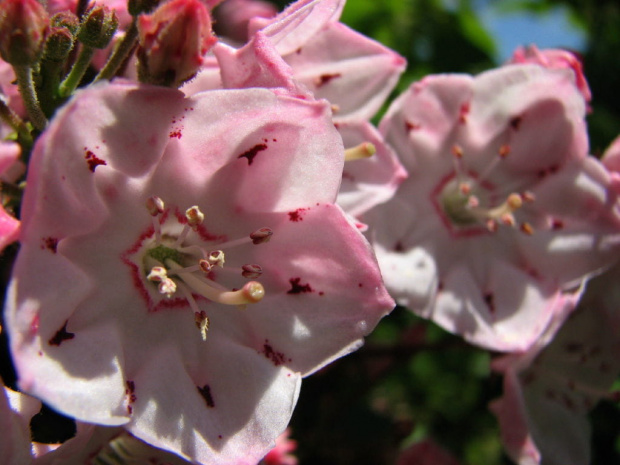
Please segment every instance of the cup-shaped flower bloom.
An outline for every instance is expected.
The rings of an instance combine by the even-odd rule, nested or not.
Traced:
[[[576,310],[570,315],[570,308],[558,314],[539,342],[525,353],[507,355],[493,361],[493,367],[504,374],[504,396],[491,404],[491,409],[498,418],[502,432],[502,440],[508,453],[519,465],[543,464],[558,465],[577,465],[590,463],[589,425],[587,414],[602,398],[617,398],[608,391],[620,372],[620,294],[617,283],[620,276],[620,267],[616,266],[604,274],[591,280]]]
[[[362,218],[372,227],[372,237],[386,283],[395,298],[419,314],[481,346],[506,351],[527,349],[540,335],[556,311],[565,304],[566,293],[578,288],[583,278],[610,265],[618,256],[619,225],[616,189],[612,187],[610,175],[595,158],[587,156],[588,144],[584,120],[585,102],[574,84],[572,72],[529,65],[510,65],[474,77],[463,75],[437,75],[415,83],[394,102],[379,128],[394,148],[409,174],[392,200],[378,207]]]
[[[300,378],[360,346],[362,338],[394,304],[385,290],[369,245],[334,202],[342,174],[343,148],[326,103],[297,99],[266,89],[224,90],[200,93],[189,99],[176,90],[116,82],[83,90],[56,115],[34,148],[22,211],[24,228],[7,306],[10,337],[21,388],[77,419],[110,425],[123,425],[139,439],[201,463],[253,464],[265,455],[287,424],[298,395]],[[40,280],[40,270],[54,270]]]
[[[138,23],[139,36],[138,63],[138,73],[141,81],[165,86],[178,87],[184,82],[194,77],[203,61],[203,57],[216,41],[211,29],[211,20],[209,11],[201,0],[172,0],[161,5],[151,15],[140,15]]]

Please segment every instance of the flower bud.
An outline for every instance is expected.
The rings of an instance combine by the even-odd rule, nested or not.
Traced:
[[[114,10],[110,10],[107,6],[94,4],[86,13],[83,18],[81,26],[77,36],[79,41],[85,45],[90,47],[102,49],[108,46],[118,27],[118,20]]]
[[[80,21],[76,15],[68,11],[63,11],[56,14],[51,18],[50,22],[50,26],[53,27],[66,28],[74,37],[79,30],[80,26]]]
[[[140,80],[148,83],[172,87],[178,87],[184,82],[194,77],[202,63],[203,57],[216,41],[211,29],[211,18],[208,10],[200,0],[172,0],[160,6],[152,15],[141,15],[138,22],[139,38],[139,48],[137,54],[139,62],[138,72]]]
[[[44,58],[53,61],[60,61],[67,57],[73,47],[74,41],[74,37],[68,29],[63,27],[51,27],[45,45]]]
[[[39,58],[44,46],[44,39],[49,23],[49,17],[44,7],[35,0],[1,0],[0,5],[0,56],[7,62],[13,65],[22,65],[29,66],[35,64]]]

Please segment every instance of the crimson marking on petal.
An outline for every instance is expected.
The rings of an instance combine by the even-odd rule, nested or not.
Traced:
[[[258,153],[267,149],[268,148],[266,144],[262,143],[261,144],[257,144],[248,150],[237,157],[238,158],[247,158],[248,162],[248,165],[252,165],[253,162],[255,157]]]
[[[467,121],[467,117],[470,111],[470,104],[469,102],[465,102],[460,106],[459,113],[459,123],[464,125]]]
[[[484,301],[487,306],[492,314],[494,314],[496,310],[494,299],[494,294],[491,292],[486,292],[483,296]]]
[[[309,283],[303,284],[300,283],[301,279],[299,276],[295,278],[291,278],[289,281],[291,285],[291,289],[287,291],[287,294],[297,294],[313,292],[315,291],[312,288]]]
[[[522,120],[522,118],[521,116],[517,116],[510,119],[509,123],[512,129],[517,130],[519,130]]]
[[[177,128],[175,129],[169,133],[169,138],[174,138],[181,139],[182,137],[182,133],[181,129]]]
[[[418,123],[411,122],[409,121],[405,121],[405,128],[407,132],[409,132],[413,130],[419,130],[421,127],[422,126]]]
[[[65,321],[63,327],[57,331],[55,335],[48,341],[48,344],[54,346],[60,346],[64,341],[73,339],[76,334],[68,332],[66,328],[68,321]]]
[[[84,147],[85,153],[85,157],[84,157],[87,162],[90,171],[94,173],[97,166],[102,165],[107,165],[107,163],[103,160],[99,158],[90,150],[86,147]]]
[[[330,74],[323,74],[319,76],[319,77],[315,79],[315,83],[316,87],[321,87],[327,84],[334,79],[337,78],[341,77],[343,75],[340,73],[334,73]]]
[[[287,362],[291,362],[290,357],[287,361],[287,357],[281,352],[278,352],[274,350],[272,346],[270,345],[268,340],[265,340],[263,347],[263,355],[271,361],[275,365],[273,366],[278,366],[282,365]]]
[[[198,386],[197,385],[197,389],[199,393],[203,398],[208,408],[214,408],[215,406],[210,387],[207,383],[202,388]]]
[[[132,405],[137,399],[136,395],[135,394],[135,385],[134,381],[130,380],[126,380],[126,385],[125,394],[127,398],[127,411],[130,416],[133,412],[133,408]]]
[[[305,208],[298,208],[297,210],[290,212],[288,212],[289,218],[290,221],[295,222],[303,221],[303,217],[302,214],[309,209]]]
[[[59,240],[57,238],[49,237],[43,237],[42,240],[41,249],[47,249],[51,251],[52,253],[56,254],[57,252],[57,248]]]
[[[222,435],[218,435],[218,439],[222,439]]]

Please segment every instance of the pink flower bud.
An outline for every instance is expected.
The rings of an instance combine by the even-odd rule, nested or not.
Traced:
[[[184,82],[190,79],[195,75],[202,63],[203,57],[216,41],[211,28],[211,18],[208,10],[200,0],[173,0],[162,5],[150,15],[140,15],[138,23],[140,46],[138,50],[139,68],[139,77],[142,82],[173,87],[178,87]]]
[[[31,65],[36,63],[43,49],[44,39],[49,23],[49,17],[44,7],[35,0],[3,0],[0,4],[0,55],[4,60],[13,65]]]

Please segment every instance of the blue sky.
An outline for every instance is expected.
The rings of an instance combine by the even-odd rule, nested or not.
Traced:
[[[498,59],[501,63],[511,56],[513,50],[520,45],[535,44],[540,48],[562,47],[581,51],[585,43],[585,34],[570,24],[566,8],[555,8],[550,14],[542,15],[534,15],[521,12],[517,13],[502,13],[497,6],[498,2],[485,1],[480,7],[480,17],[488,31],[496,38],[498,50]]]

